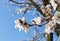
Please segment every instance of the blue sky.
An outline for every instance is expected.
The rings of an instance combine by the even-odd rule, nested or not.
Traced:
[[[33,32],[33,28],[32,31],[31,30],[28,33],[25,33],[24,31],[19,32],[17,29],[16,30],[14,26],[15,24],[14,24],[14,20],[22,16],[22,15],[15,15],[15,16],[12,16],[12,13],[8,11],[12,7],[8,8],[3,6],[3,2],[7,1],[7,0],[0,0],[0,41],[20,41],[21,39],[24,39],[24,40],[29,39],[29,37],[31,37],[32,34]],[[30,13],[29,14],[28,13],[25,16],[26,19],[29,20],[27,22],[29,22],[29,23],[31,22],[30,19],[31,19],[36,16],[32,16],[31,14],[33,13],[31,12],[31,14]],[[14,11],[14,9],[11,10]],[[27,15],[29,15],[27,16]],[[37,16],[36,17],[37,17]],[[29,18],[29,19],[28,18]],[[41,30],[42,31],[42,30]]]

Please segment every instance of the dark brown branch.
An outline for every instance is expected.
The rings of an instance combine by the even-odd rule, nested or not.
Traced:
[[[51,34],[47,34],[47,40],[45,41],[53,41],[53,33],[49,33]]]
[[[17,2],[13,0],[8,0],[10,1],[17,4],[31,4],[29,3],[23,3]]]
[[[58,26],[55,28],[55,31],[58,37],[59,37],[60,33],[60,25],[59,24],[55,24]]]
[[[46,6],[46,5],[51,3],[49,1],[51,0],[42,0],[44,6]]]
[[[29,0],[32,5],[37,9],[38,12],[39,10],[40,14],[43,14],[41,15],[45,16],[42,11],[41,9],[42,8],[38,6],[40,5],[38,5],[34,2],[32,1],[34,0]]]

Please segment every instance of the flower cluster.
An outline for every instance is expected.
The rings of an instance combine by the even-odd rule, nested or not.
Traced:
[[[57,4],[56,5],[55,0],[50,0],[51,5],[52,5],[54,10],[56,10]]]
[[[24,18],[15,20],[15,28],[18,28],[20,30],[18,31],[24,30],[26,33],[29,29],[29,26],[26,22],[25,18],[23,17]]]
[[[48,21],[50,22],[46,24],[45,33],[49,34],[49,33],[53,32],[55,27],[56,27],[56,23],[52,22],[54,21]]]
[[[52,15],[52,12],[51,5],[49,4],[45,6],[42,6],[42,11],[45,16],[44,19],[49,20],[50,19]]]
[[[33,19],[32,18],[32,23],[36,25],[41,25],[42,24],[42,20],[44,20],[40,17],[38,17]]]
[[[46,24],[45,33],[49,34],[50,33],[54,31],[57,25],[56,23],[60,24],[60,12],[57,11],[55,15],[53,16],[51,21],[48,21],[50,22]]]
[[[60,24],[60,12],[58,10],[52,18],[53,21],[59,24]]]

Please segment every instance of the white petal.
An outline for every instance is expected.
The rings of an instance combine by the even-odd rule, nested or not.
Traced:
[[[51,5],[53,6],[54,10],[56,10],[57,5],[54,0],[50,0]]]

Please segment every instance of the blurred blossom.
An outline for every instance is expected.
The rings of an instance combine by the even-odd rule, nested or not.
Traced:
[[[48,4],[46,7],[48,12],[51,13],[51,5]]]
[[[58,10],[52,18],[53,21],[59,24],[60,24],[60,12]]]
[[[56,10],[57,4],[56,5],[55,0],[50,0],[51,5],[52,5],[54,10]]]
[[[49,20],[52,16],[52,12],[51,5],[49,4],[46,6],[42,6],[42,8],[41,8],[44,15],[46,16],[43,18]]]
[[[57,11],[52,18],[52,21],[48,21],[50,22],[46,24],[45,33],[49,33],[48,34],[54,31],[55,26],[56,28],[56,23],[60,24],[60,12]]]
[[[55,16],[60,17],[60,11],[56,11]]]
[[[55,27],[56,27],[56,23],[52,22],[54,21],[49,21],[49,23],[47,23],[45,29],[45,33],[49,34],[49,33],[53,32]]]
[[[37,18],[32,19],[32,23],[34,24],[41,25],[42,23],[42,18],[41,17],[37,17]]]
[[[53,16],[52,19],[53,21],[57,23],[60,19],[57,17]]]
[[[26,23],[24,16],[22,19],[19,19],[15,20],[15,28],[18,28],[20,30],[18,31],[24,30],[26,33],[29,29],[29,25],[27,24]]]

